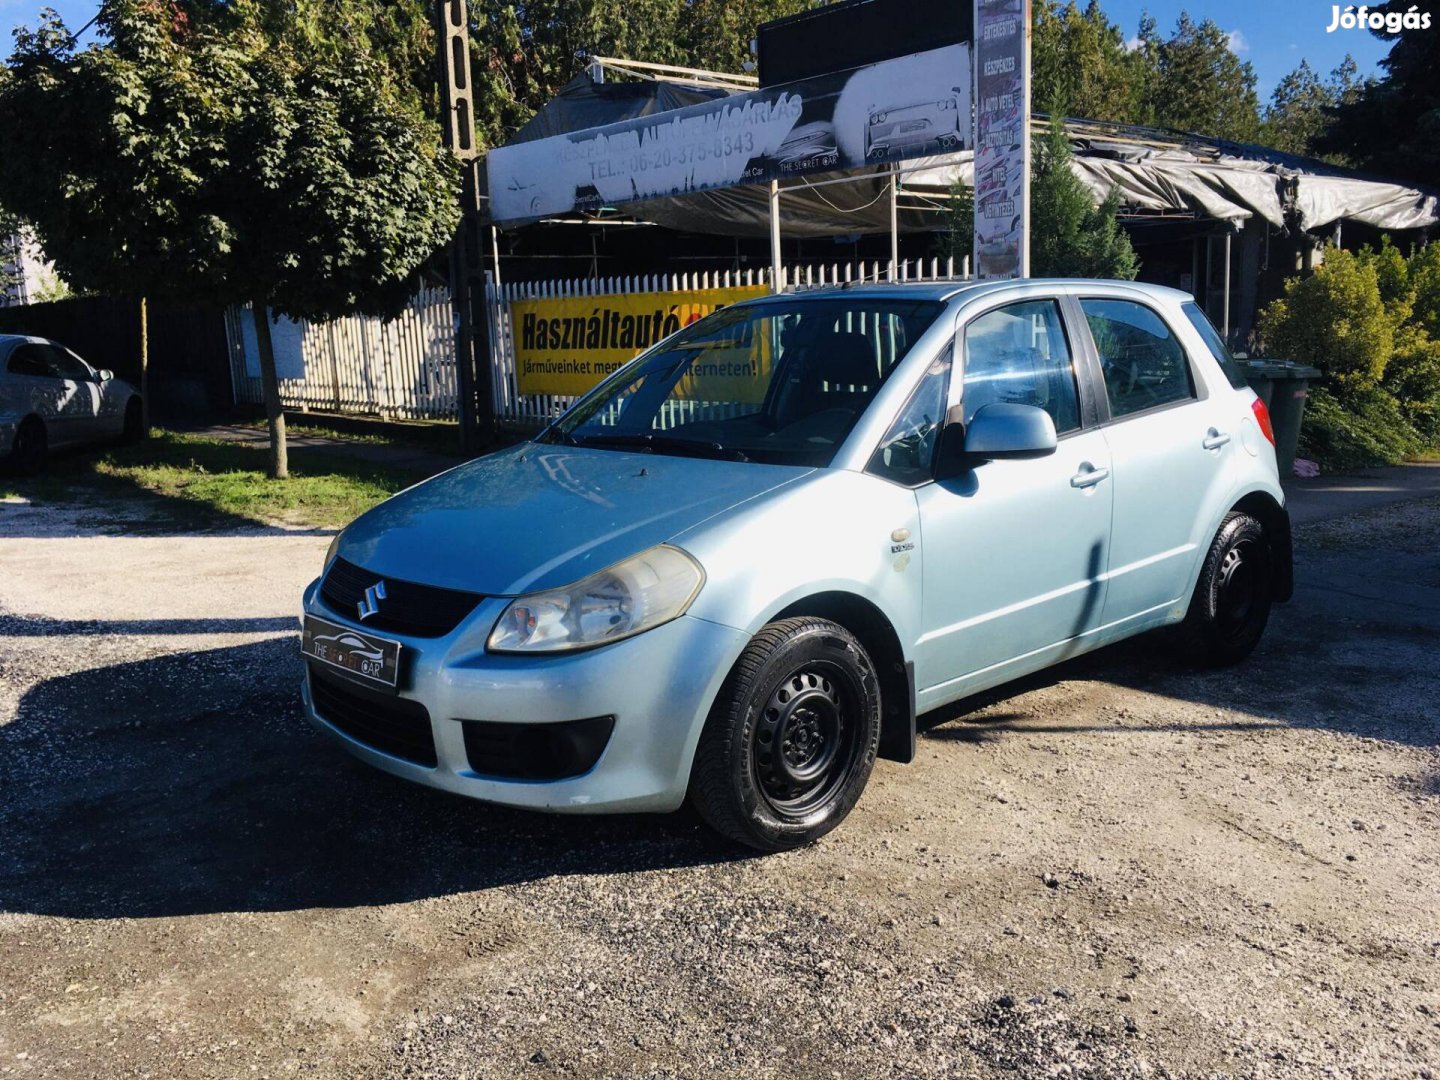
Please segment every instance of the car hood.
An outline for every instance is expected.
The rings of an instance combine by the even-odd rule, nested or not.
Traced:
[[[352,563],[387,577],[491,595],[514,595],[568,584],[673,537],[730,508],[806,475],[813,469],[528,443],[457,467],[401,493],[366,513],[345,530],[338,554]]]

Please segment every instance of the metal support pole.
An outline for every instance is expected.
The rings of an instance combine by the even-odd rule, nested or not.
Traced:
[[[1222,300],[1222,333],[1228,345],[1230,332],[1231,276],[1231,259],[1232,237],[1233,231],[1227,227],[1224,237],[1224,290]]]
[[[1211,285],[1213,280],[1213,233],[1207,232],[1205,239],[1205,267],[1204,280],[1205,292],[1202,305],[1207,315],[1213,320],[1214,314]]]
[[[457,389],[461,447],[465,454],[477,454],[491,441],[494,431],[494,412],[489,333],[476,331],[483,328],[488,309],[484,277],[483,227],[478,180],[466,0],[437,0],[434,11],[437,39],[442,128],[446,146],[462,161],[461,224],[451,246],[450,281],[453,305],[457,315],[456,352]]]
[[[780,226],[780,192],[778,180],[770,182],[769,201],[772,280],[771,285],[772,294],[783,290],[784,284],[783,278],[784,274],[782,263]]]
[[[898,174],[892,171],[889,181],[889,201],[890,223],[891,253],[889,272],[889,280],[893,282],[898,280],[899,268],[898,211]]]

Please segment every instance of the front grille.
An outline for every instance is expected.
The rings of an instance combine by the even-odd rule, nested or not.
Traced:
[[[473,771],[482,775],[511,779],[536,780],[555,780],[582,775],[594,767],[610,738],[616,718],[605,716],[590,719],[548,724],[521,724],[475,721],[462,721],[467,758]]]
[[[367,589],[383,580],[386,597],[380,604],[378,613],[364,620],[364,628],[415,637],[441,637],[450,632],[484,599],[482,595],[420,584],[381,576],[338,557],[330,565],[321,588],[322,599],[333,611],[348,620],[357,620],[359,604]]]
[[[428,711],[420,703],[368,690],[341,676],[331,674],[314,662],[308,665],[311,696],[317,713],[325,721],[356,740],[384,753],[428,767],[436,767],[437,757]]]

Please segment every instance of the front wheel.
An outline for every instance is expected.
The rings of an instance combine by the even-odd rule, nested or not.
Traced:
[[[1232,512],[1226,517],[1208,552],[1186,617],[1181,629],[1187,660],[1209,667],[1229,666],[1246,658],[1259,642],[1267,624],[1276,589],[1274,562],[1271,547],[1263,524],[1244,512]]]
[[[874,665],[860,642],[846,629],[822,618],[802,617],[773,623],[758,633],[733,667],[713,707],[698,745],[690,785],[690,798],[703,819],[718,832],[735,841],[764,851],[780,851],[808,844],[837,826],[856,804],[873,768],[880,736],[881,702]]]

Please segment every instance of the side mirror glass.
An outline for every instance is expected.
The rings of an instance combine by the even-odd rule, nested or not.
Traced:
[[[98,371],[98,381],[104,383],[113,380],[115,376],[112,370],[108,369],[102,369]]]

